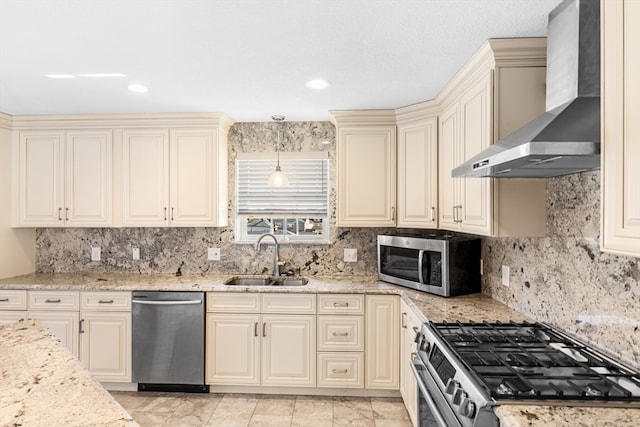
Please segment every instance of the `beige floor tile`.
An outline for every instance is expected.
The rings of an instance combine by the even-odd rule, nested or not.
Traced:
[[[249,427],[287,427],[291,426],[292,416],[280,415],[266,415],[254,414],[249,423]]]
[[[166,425],[192,427],[205,426],[216,410],[223,396],[209,395],[193,395],[185,398],[182,403],[167,419]]]
[[[226,394],[220,401],[216,409],[207,423],[208,426],[235,427],[246,427],[248,426],[257,404],[258,399],[254,395],[232,394]]]
[[[333,398],[329,397],[300,396],[296,399],[292,421],[292,427],[333,427]]]
[[[409,417],[401,398],[370,398],[374,418],[395,419],[408,419]]]
[[[115,391],[111,393],[112,397],[128,412],[131,413],[144,403],[153,397],[141,397],[139,393],[135,391],[130,392],[128,391]]]
[[[142,427],[154,427],[163,426],[166,420],[166,414],[162,413],[155,412],[135,412],[130,414],[138,424]]]
[[[411,421],[408,419],[390,419],[377,418],[375,421],[375,427],[413,427]]]
[[[371,427],[375,426],[372,407],[370,399],[366,398],[334,397],[333,414],[333,422],[334,426],[348,426]]]
[[[296,397],[286,396],[259,396],[254,414],[257,415],[268,415],[287,416],[292,417],[296,401]]]

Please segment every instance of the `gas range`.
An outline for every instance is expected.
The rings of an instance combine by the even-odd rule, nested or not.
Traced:
[[[498,426],[499,422],[493,409],[496,405],[513,404],[554,404],[566,406],[599,406],[640,407],[640,374],[544,323],[487,323],[436,323],[430,322],[422,325],[416,336],[417,356],[413,362],[414,372],[431,402],[426,402],[421,414],[421,426]]]

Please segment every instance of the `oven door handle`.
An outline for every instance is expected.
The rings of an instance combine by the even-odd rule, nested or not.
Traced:
[[[418,386],[428,406],[431,413],[440,427],[446,427],[451,426],[446,421],[438,408],[436,403],[431,396],[421,376],[416,367],[418,364],[426,371],[427,369],[423,362],[418,358],[416,358],[409,364],[412,370]],[[425,375],[430,375],[427,371]]]

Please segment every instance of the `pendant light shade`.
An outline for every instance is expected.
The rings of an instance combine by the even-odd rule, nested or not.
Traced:
[[[270,176],[268,182],[269,187],[289,187],[289,181],[287,175],[282,171],[279,163],[279,159],[280,137],[281,125],[279,125],[278,134],[278,140],[276,148],[277,158],[277,164],[274,172]],[[271,117],[275,122],[282,123],[286,117],[280,115],[275,115]]]

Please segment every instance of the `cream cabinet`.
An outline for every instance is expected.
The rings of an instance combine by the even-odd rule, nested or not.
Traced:
[[[14,195],[13,199],[14,227],[103,227],[112,225],[113,208],[112,199],[112,130],[22,130],[14,132]]]
[[[28,307],[27,317],[39,321],[48,328],[73,355],[79,357],[79,292],[73,291],[28,291]]]
[[[400,323],[401,327],[400,364],[400,392],[413,426],[418,426],[417,413],[418,400],[417,391],[417,383],[414,375],[410,367],[412,358],[416,351],[416,345],[414,341],[421,324],[420,320],[407,303],[401,300],[401,316]]]
[[[439,174],[439,228],[481,235],[500,237],[517,236],[542,236],[546,234],[546,180],[538,179],[451,178],[451,170],[544,112],[545,106],[546,44],[544,39],[494,39],[487,42],[446,87],[437,99],[443,107],[439,116],[438,144]]]
[[[120,163],[122,178],[120,195],[121,217],[120,226],[220,226],[226,224],[226,136],[221,134],[218,128],[166,129],[123,129]]]
[[[399,369],[400,343],[399,332],[400,328],[399,299],[398,295],[366,295],[366,321],[365,370],[366,374],[365,383],[367,389],[382,389],[399,390]]]
[[[438,157],[437,153],[438,137],[437,114],[431,109],[426,109],[426,117],[412,118],[416,107],[408,107],[398,112],[397,171],[397,227],[410,228],[437,228],[438,224]],[[404,119],[405,115],[410,117]]]
[[[331,115],[337,130],[337,225],[341,227],[378,227],[395,226],[396,220],[396,134],[395,115],[393,111],[380,110],[367,112],[349,111],[332,111]]]
[[[209,385],[246,385],[316,387],[316,294],[255,294],[227,293],[223,295],[213,292],[207,294],[206,345],[206,380]]]
[[[318,294],[317,347],[318,387],[343,388],[364,388],[365,380],[364,352],[365,348],[365,300],[364,295],[354,294]]]
[[[82,364],[93,376],[97,380],[103,382],[131,382],[131,342],[132,338],[131,325],[131,292],[82,292],[80,303],[80,360]]]
[[[640,99],[632,94],[640,94],[640,31],[637,26],[640,21],[640,2],[633,0],[601,0],[602,43],[602,129],[601,148],[601,235],[600,244],[603,251],[632,256],[640,257],[640,171],[638,166],[640,158]]]
[[[27,292],[24,290],[0,290],[0,325],[5,324],[12,323],[17,321],[26,319],[27,301]]]

